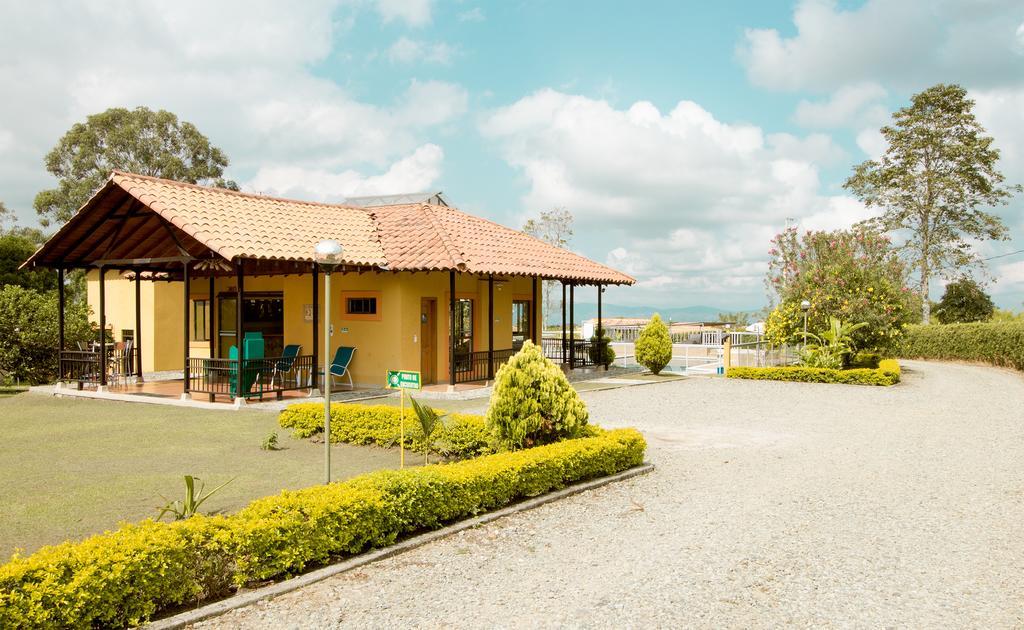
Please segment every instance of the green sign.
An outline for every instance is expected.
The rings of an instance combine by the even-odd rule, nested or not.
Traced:
[[[387,387],[394,389],[408,389],[417,390],[421,389],[421,376],[419,372],[411,371],[387,370]]]

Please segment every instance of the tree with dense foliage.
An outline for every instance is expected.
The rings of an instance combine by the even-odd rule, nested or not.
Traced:
[[[42,293],[15,285],[8,285],[0,288],[0,382],[18,380],[31,383],[49,382],[57,375],[59,330],[58,325],[58,302],[56,290]],[[65,338],[68,345],[73,347],[76,342],[91,339],[93,334],[88,319],[88,306],[82,302],[68,303],[65,314]]]
[[[988,321],[993,317],[995,306],[991,298],[973,278],[963,277],[947,285],[935,313],[940,322],[944,324]]]
[[[672,341],[668,329],[659,314],[655,313],[649,322],[641,331],[635,343],[635,353],[636,361],[651,371],[655,375],[659,374],[672,360]]]
[[[42,292],[58,288],[56,273],[50,269],[31,269],[19,270],[20,265],[28,259],[45,239],[39,230],[31,228],[19,228],[15,227],[10,230],[0,230],[0,286],[15,285]]]
[[[529,219],[524,225],[522,231],[527,234],[559,248],[567,248],[569,241],[573,235],[572,227],[574,219],[572,214],[564,208],[557,208],[552,210],[541,213],[539,219]],[[543,312],[545,317],[554,313],[552,301],[557,281],[545,280],[543,284]]]
[[[560,368],[542,355],[540,347],[527,340],[517,354],[498,369],[486,417],[487,428],[500,448],[515,450],[545,444],[568,438],[578,437],[587,425],[589,415],[585,405]]]
[[[47,170],[58,179],[58,188],[42,191],[36,195],[34,206],[44,227],[51,222],[65,223],[105,182],[113,169],[192,183],[209,183],[238,190],[234,181],[223,180],[224,168],[230,163],[223,151],[215,146],[191,123],[179,120],[174,114],[163,110],[153,111],[142,106],[133,110],[114,108],[89,116],[84,123],[76,123],[47,155],[45,161]]]
[[[884,213],[873,222],[885,231],[906,231],[910,235],[904,246],[914,268],[919,272],[923,322],[928,324],[930,316],[929,289],[931,278],[937,274],[957,273],[967,265],[981,262],[972,246],[972,241],[1005,239],[1008,231],[1002,220],[985,209],[1006,204],[1014,192],[1019,192],[1022,187],[1002,185],[1005,179],[996,167],[1000,153],[973,114],[974,101],[967,98],[965,89],[957,85],[939,84],[913,96],[911,105],[895,112],[892,124],[880,129],[888,147],[880,160],[868,160],[857,166],[844,186],[870,207],[880,208]]]
[[[850,322],[866,322],[866,326],[852,332],[852,345],[859,350],[877,349],[886,350],[894,347],[904,327],[913,321],[914,294],[907,287],[907,269],[887,237],[868,226],[860,225],[848,230],[798,232],[797,228],[789,228],[773,239],[770,254],[768,284],[778,297],[778,306],[770,313],[766,323],[766,337],[775,344],[799,342],[803,327],[802,301],[808,300],[807,331],[827,330],[833,317]]]

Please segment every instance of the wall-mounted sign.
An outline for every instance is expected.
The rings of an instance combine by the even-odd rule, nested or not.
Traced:
[[[303,304],[303,313],[304,321],[309,322],[313,321],[313,304]]]

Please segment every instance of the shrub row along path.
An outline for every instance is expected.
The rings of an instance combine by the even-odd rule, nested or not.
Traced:
[[[891,388],[699,379],[589,393],[584,396],[596,421],[606,426],[635,425],[645,432],[656,471],[486,525],[206,622],[216,627],[525,627],[778,626],[1022,627],[1024,612],[1024,376],[995,368],[905,361],[905,383]]]

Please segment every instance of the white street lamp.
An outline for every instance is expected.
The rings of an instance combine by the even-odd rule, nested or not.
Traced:
[[[326,484],[331,482],[330,444],[331,388],[330,367],[331,363],[330,344],[331,321],[330,316],[331,292],[330,284],[332,271],[342,262],[343,247],[337,240],[321,240],[315,247],[314,258],[319,267],[323,270],[325,276],[324,309],[324,413],[325,471]]]

